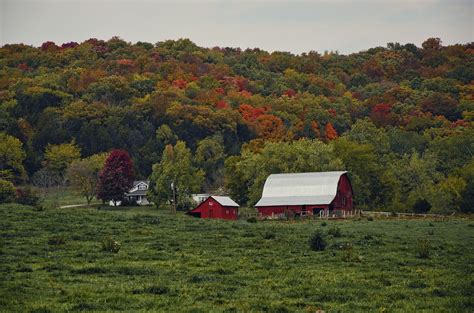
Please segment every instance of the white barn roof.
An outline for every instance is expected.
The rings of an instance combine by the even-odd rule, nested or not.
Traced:
[[[339,179],[347,171],[333,171],[329,172],[292,173],[288,174],[273,174],[268,177],[265,183],[263,190],[262,197],[255,206],[275,206],[298,205],[326,205],[331,203],[336,196]]]
[[[211,196],[211,197],[223,206],[226,206],[239,207],[239,205],[229,197],[225,196]]]

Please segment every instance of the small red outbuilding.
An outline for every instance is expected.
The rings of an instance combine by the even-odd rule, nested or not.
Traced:
[[[239,205],[229,197],[221,196],[209,196],[206,200],[202,202],[195,208],[187,213],[189,215],[201,218],[214,218],[232,220],[238,220],[238,209]]]

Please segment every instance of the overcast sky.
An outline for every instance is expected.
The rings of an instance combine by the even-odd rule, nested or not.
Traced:
[[[418,0],[414,1],[374,0],[354,0],[276,1],[266,0],[252,1],[206,0],[202,1],[194,0],[157,1],[149,0],[122,1],[112,0],[0,0],[0,45],[8,43],[25,43],[37,46],[50,39],[58,44],[73,41],[81,42],[89,38],[108,39],[115,35],[132,42],[143,41],[154,43],[168,39],[189,38],[197,44],[204,47],[227,46],[246,48],[257,47],[270,51],[289,51],[295,53],[315,51],[336,50],[345,54],[379,46],[385,46],[387,42],[414,43],[419,46],[428,37],[440,37],[445,44],[474,42],[473,33],[474,0]]]

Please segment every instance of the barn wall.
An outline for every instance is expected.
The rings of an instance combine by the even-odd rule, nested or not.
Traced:
[[[341,177],[338,184],[338,187],[336,196],[332,203],[334,209],[342,210],[352,210],[353,208],[353,194],[351,185],[347,175],[345,174],[341,176]]]

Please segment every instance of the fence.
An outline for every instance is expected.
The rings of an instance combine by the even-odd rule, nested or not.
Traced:
[[[397,218],[410,217],[428,218],[443,219],[447,218],[449,217],[445,215],[435,214],[427,214],[407,213],[388,212],[372,211],[362,211],[362,215],[374,216],[389,217],[399,217]],[[455,214],[453,212],[453,214],[451,216]]]
[[[264,216],[260,213],[239,213],[239,218],[245,219],[253,217],[259,219],[286,219],[290,217],[299,218],[324,219],[339,219],[352,218],[364,216],[385,217],[410,218],[429,218],[440,219],[444,220],[450,217],[448,216],[437,214],[426,214],[406,213],[388,212],[372,211],[354,210],[350,211],[342,210],[322,210],[317,214],[312,214],[308,212],[303,211],[295,215],[290,216],[284,213],[278,214],[273,214],[268,216]],[[453,213],[451,216],[455,214]]]

